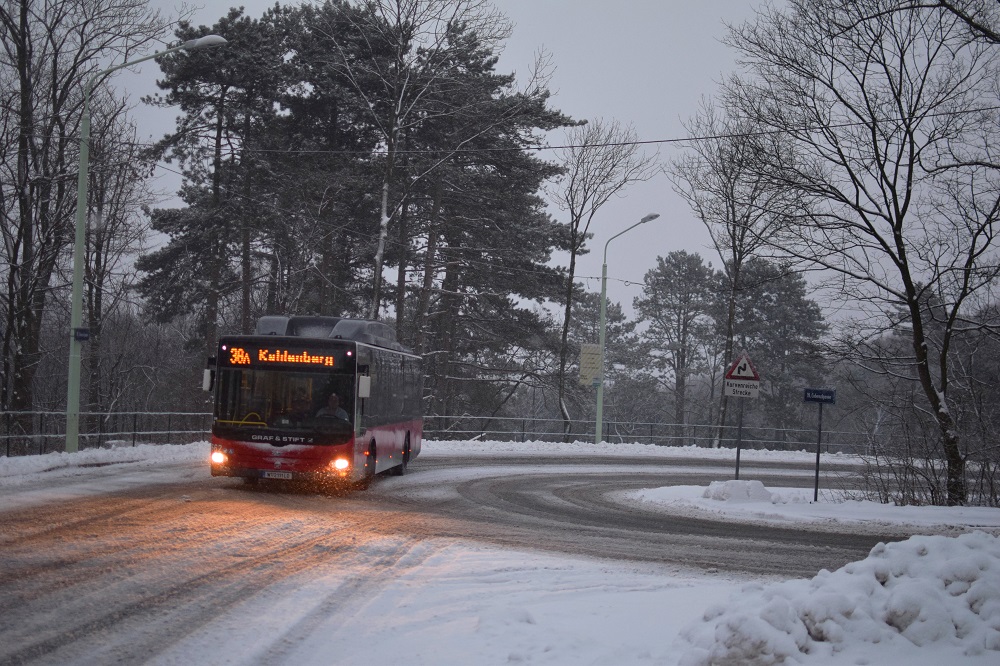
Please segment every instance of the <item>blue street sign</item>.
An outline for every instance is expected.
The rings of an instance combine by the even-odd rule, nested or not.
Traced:
[[[836,400],[836,389],[816,388],[806,388],[804,391],[804,402],[814,402],[828,404],[835,404]]]

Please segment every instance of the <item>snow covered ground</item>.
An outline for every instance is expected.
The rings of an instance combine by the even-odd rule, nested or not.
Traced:
[[[814,504],[811,489],[766,487],[755,481],[727,481],[706,487],[676,486],[620,494],[616,500],[664,511],[727,521],[755,522],[818,529],[837,521],[839,529],[904,525],[920,536],[876,547],[868,558],[806,580],[744,580],[621,563],[566,558],[451,541],[427,542],[409,554],[399,576],[349,616],[335,610],[344,573],[337,565],[266,588],[155,658],[153,663],[422,664],[768,664],[773,663],[919,665],[1000,663],[1000,538],[1000,510],[983,508],[897,507],[844,499],[843,495],[825,488]],[[207,443],[182,446],[144,446],[0,460],[0,521],[5,511],[138,485],[195,478],[206,472],[196,464],[208,458]],[[732,461],[733,451],[623,445],[463,442],[427,442],[422,456],[553,453],[698,457],[717,462]],[[812,461],[812,454],[745,451],[743,462],[760,466],[770,461]],[[278,652],[262,653],[256,635],[294,635],[296,625],[310,628]],[[393,548],[391,535],[370,549]],[[381,626],[377,638],[367,628]],[[843,464],[849,457],[829,456]]]

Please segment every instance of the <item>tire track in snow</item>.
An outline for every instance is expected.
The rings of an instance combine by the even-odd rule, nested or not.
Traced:
[[[271,640],[266,650],[254,658],[250,663],[268,666],[279,663],[292,663],[289,658],[300,644],[324,627],[340,627],[342,618],[354,615],[359,609],[377,597],[384,588],[393,584],[408,571],[417,568],[444,547],[439,545],[432,547],[410,538],[387,550],[381,550],[373,561],[363,561],[364,552],[358,552],[347,576],[340,584],[327,591],[311,610],[278,636]],[[330,643],[330,635],[326,634],[325,642]]]
[[[0,616],[0,662],[80,663],[79,655],[86,654],[90,663],[145,660],[205,624],[232,605],[253,596],[269,586],[339,558],[359,557],[357,537],[371,530],[364,525],[364,517],[346,516],[342,512],[316,511],[302,515],[283,506],[283,498],[266,496],[248,508],[245,496],[221,497],[212,489],[189,496],[190,501],[163,501],[178,490],[167,488],[152,498],[121,497],[79,503],[80,514],[87,517],[54,525],[43,533],[29,529],[28,539],[0,562],[0,606],[20,611]],[[163,539],[171,527],[184,529],[184,537],[172,543]],[[108,532],[106,540],[87,545],[86,534]],[[123,515],[157,517],[157,521],[117,520]],[[50,510],[31,509],[35,520],[45,520]],[[62,548],[51,548],[53,541],[70,545],[72,557]],[[45,620],[57,612],[62,621],[53,625]],[[210,507],[211,513],[191,511],[200,504]],[[47,540],[52,555],[37,551]],[[108,503],[125,503],[122,509],[109,510]],[[292,498],[292,504],[305,505],[302,498]],[[384,557],[387,567],[395,558]],[[30,521],[18,516],[19,524]]]
[[[430,458],[417,464],[405,478],[379,481],[369,492],[331,498],[278,485],[250,491],[227,479],[197,478],[102,491],[66,501],[53,500],[3,512],[4,554],[0,564],[0,652],[0,663],[89,664],[163,662],[200,638],[235,606],[260,609],[263,599],[281,599],[325,571],[327,587],[315,590],[309,605],[278,625],[277,637],[250,654],[280,661],[294,655],[295,642],[335,629],[353,613],[391,602],[397,591],[365,578],[362,566],[380,566],[395,577],[419,567],[424,552],[437,538],[469,540],[515,548],[672,565],[793,573],[814,553],[835,561],[862,544],[848,542],[841,552],[809,547],[811,533],[779,538],[758,527],[734,525],[719,533],[705,534],[707,521],[677,522],[666,516],[652,522],[640,512],[608,506],[607,494],[641,480],[646,485],[713,480],[725,474],[724,465],[698,460],[635,461],[627,458],[569,459],[565,456],[473,458]],[[790,472],[808,476],[808,466],[785,467]]]

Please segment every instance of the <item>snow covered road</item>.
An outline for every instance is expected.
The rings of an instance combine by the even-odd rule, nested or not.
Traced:
[[[432,534],[514,547],[528,547],[570,555],[597,557],[766,575],[779,571],[787,575],[810,575],[820,568],[835,568],[866,554],[880,540],[904,537],[900,532],[856,534],[828,524],[825,531],[806,531],[803,526],[778,527],[725,523],[692,516],[673,515],[638,502],[623,502],[614,498],[620,493],[665,485],[702,484],[725,477],[729,470],[696,459],[634,460],[615,457],[594,461],[538,456],[528,459],[511,459],[477,456],[474,463],[457,469],[451,460],[439,467],[437,458],[423,460],[419,473],[379,485],[378,495],[394,498],[416,516],[446,517],[448,525],[460,529]],[[760,475],[788,485],[811,482],[807,472],[792,465],[775,465],[773,471]]]
[[[774,582],[863,559],[885,529],[901,539],[908,530],[879,521],[872,529],[819,522],[777,527],[759,521],[711,521],[693,509],[664,512],[647,498],[629,499],[639,489],[725,478],[730,471],[724,461],[655,455],[638,462],[615,449],[585,461],[556,451],[506,454],[480,451],[470,458],[430,447],[405,477],[381,480],[368,492],[332,497],[297,488],[246,489],[233,480],[208,478],[202,452],[127,462],[129,450],[106,452],[85,467],[64,458],[0,461],[0,608],[0,663],[85,664],[127,663],[360,664],[399,662],[417,664],[542,663],[563,664],[678,663],[674,643],[680,627],[724,601],[743,581]],[[810,485],[807,463],[780,457],[755,469],[755,476],[783,486]]]

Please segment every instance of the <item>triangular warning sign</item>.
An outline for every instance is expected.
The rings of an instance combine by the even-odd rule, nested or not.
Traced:
[[[756,381],[760,381],[760,377],[747,354],[742,354],[733,364],[725,376],[726,379],[730,379]]]

